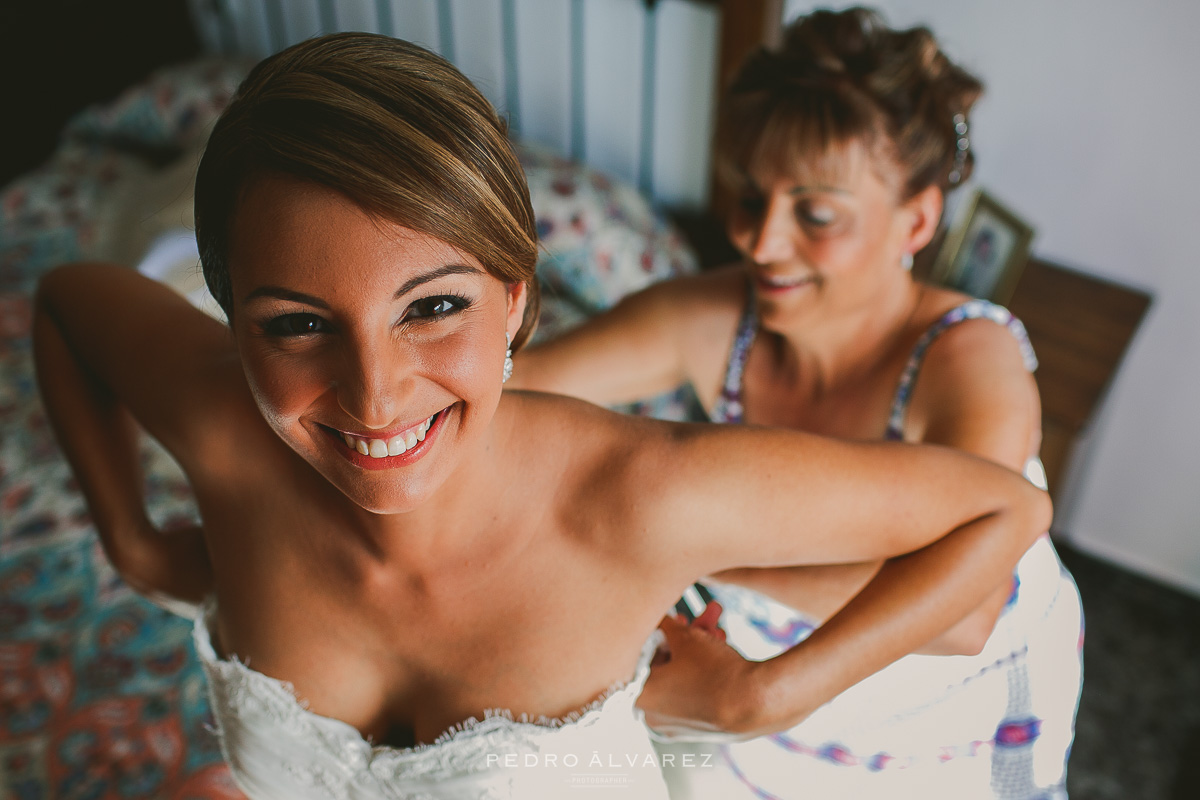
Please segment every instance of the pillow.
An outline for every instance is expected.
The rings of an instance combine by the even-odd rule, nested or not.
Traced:
[[[254,62],[242,59],[209,58],[170,66],[154,72],[148,79],[126,90],[114,100],[106,104],[91,106],[72,118],[63,133],[66,138],[101,142],[114,146],[169,158],[205,139],[209,129],[227,105]]]
[[[636,188],[601,172],[557,156],[540,147],[518,143],[517,152],[527,176],[542,249],[537,268],[542,290],[542,315],[534,341],[550,339],[583,321],[586,317],[612,307],[618,300],[655,282],[698,271],[698,259],[677,230]],[[690,386],[632,404],[617,406],[618,411],[669,419],[698,421],[708,419]]]
[[[538,146],[517,144],[517,152],[526,173],[543,251],[537,266],[545,304],[550,308],[559,300],[573,308],[562,312],[549,310],[538,339],[559,332],[556,314],[569,323],[611,307],[621,298],[654,282],[697,271],[697,258],[679,233],[636,188],[601,172],[562,158]]]

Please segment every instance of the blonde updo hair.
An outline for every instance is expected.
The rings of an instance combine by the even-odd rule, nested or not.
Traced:
[[[370,214],[440,239],[474,256],[490,274],[507,283],[525,282],[529,289],[523,322],[512,344],[514,351],[531,337],[538,317],[539,295],[536,277],[537,229],[524,174],[507,137],[506,125],[479,91],[451,63],[415,44],[375,34],[339,33],[307,40],[266,59],[252,70],[213,130],[197,174],[195,198],[196,227],[204,276],[212,294],[231,320],[234,308],[229,271],[230,236],[241,194],[255,176],[288,175],[339,191]]]
[[[721,177],[728,181],[763,159],[782,167],[816,164],[834,169],[853,144],[861,143],[872,157],[886,159],[900,169],[900,199],[907,199],[933,185],[946,192],[966,180],[972,169],[975,155],[968,149],[960,150],[959,144],[970,110],[984,89],[980,81],[947,59],[928,28],[890,29],[876,11],[859,7],[836,12],[821,9],[788,25],[779,50],[762,49],[751,55],[735,76],[724,98],[717,148]]]

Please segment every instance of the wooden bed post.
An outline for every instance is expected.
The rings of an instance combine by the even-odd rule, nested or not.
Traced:
[[[714,88],[716,113],[719,118],[725,88],[748,55],[760,46],[776,46],[781,42],[782,28],[783,0],[708,0],[720,9],[720,28],[717,73]],[[706,167],[709,171],[709,191],[707,207],[701,211],[675,211],[671,218],[695,250],[702,268],[709,268],[732,262],[740,256],[725,235],[725,223],[733,201],[732,195],[717,180],[714,155]]]
[[[717,113],[720,114],[721,100],[733,76],[748,55],[761,46],[776,47],[780,44],[782,32],[783,0],[722,0],[718,75],[715,89]],[[714,168],[710,177],[710,213],[723,222],[732,202],[728,192],[718,183]]]

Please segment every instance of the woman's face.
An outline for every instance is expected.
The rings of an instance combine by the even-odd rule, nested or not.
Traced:
[[[906,204],[898,201],[899,176],[895,167],[878,164],[861,144],[852,144],[836,169],[783,170],[774,164],[757,163],[742,173],[743,184],[729,226],[730,238],[744,256],[758,301],[760,318],[767,329],[786,328],[789,324],[871,307],[898,292],[910,280],[901,262],[904,253],[912,253],[927,241],[914,236],[921,222],[916,204],[931,199],[923,193]],[[934,223],[941,207],[938,193]]]
[[[232,326],[251,391],[266,421],[280,438],[358,505],[377,514],[412,510],[440,486],[484,438],[500,397],[506,333],[516,333],[524,306],[524,284],[507,285],[486,272],[477,259],[436,238],[370,216],[344,196],[329,189],[291,179],[270,177],[254,181],[242,195],[234,225],[229,262],[234,301]]]

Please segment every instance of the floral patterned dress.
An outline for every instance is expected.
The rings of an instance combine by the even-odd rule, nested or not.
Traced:
[[[1074,581],[1060,562],[1047,534],[1030,548],[1014,572],[1012,594],[983,650],[976,656],[907,656],[843,693],[789,731],[740,743],[700,745],[660,745],[667,752],[702,750],[712,755],[713,770],[667,770],[674,798],[898,798],[919,797],[1024,800],[1065,797],[1065,773],[1081,685],[1082,608]],[[751,659],[768,659],[804,640],[814,628],[813,620],[752,590],[713,582],[708,588],[725,609],[722,621],[729,643]],[[1023,326],[1004,307],[973,299],[949,311],[925,332],[914,348],[894,395],[886,438],[900,441],[911,393],[927,348],[942,332],[968,319],[988,319],[1006,327],[1017,340],[1029,371],[1037,364]],[[751,294],[733,342],[723,389],[711,415],[714,422],[742,423],[742,372],[759,326]],[[1026,466],[1026,477],[1044,487],[1044,473],[1036,457]]]

